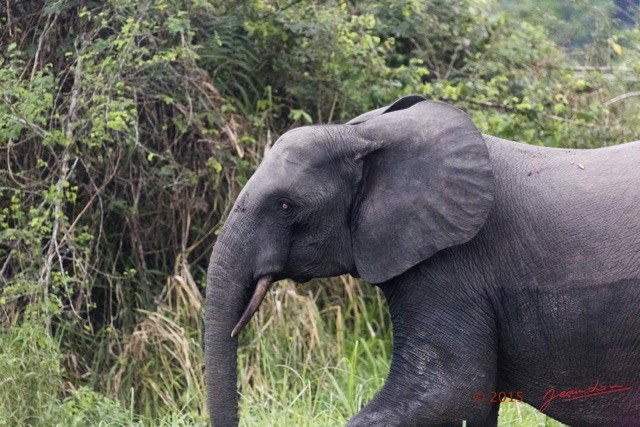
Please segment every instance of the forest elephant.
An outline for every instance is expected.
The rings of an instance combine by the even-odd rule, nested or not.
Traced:
[[[237,335],[256,310],[272,282],[288,277],[300,283],[312,278],[350,274],[381,288],[388,303],[393,326],[393,352],[388,378],[376,397],[348,421],[348,427],[457,425],[496,425],[499,404],[488,398],[493,393],[510,393],[564,423],[583,426],[640,425],[640,141],[590,150],[545,148],[482,135],[465,113],[449,105],[411,95],[342,124],[300,127],[284,134],[266,154],[262,163],[242,190],[214,246],[208,271],[205,329],[206,365],[209,410],[214,427],[238,425]]]

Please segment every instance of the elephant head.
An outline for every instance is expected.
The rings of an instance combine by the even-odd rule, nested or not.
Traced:
[[[376,285],[399,275],[442,249],[469,241],[484,224],[493,203],[494,185],[487,147],[483,137],[463,112],[448,105],[413,96],[403,98],[391,105],[362,115],[343,125],[321,125],[298,128],[285,133],[268,153],[239,196],[214,247],[208,271],[205,342],[209,408],[214,426],[237,426],[236,335],[254,313],[272,282],[285,278],[303,282],[311,278],[333,276],[349,273]]]

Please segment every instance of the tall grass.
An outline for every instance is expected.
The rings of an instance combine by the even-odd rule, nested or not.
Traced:
[[[243,426],[262,425],[269,420],[275,425],[298,425],[302,426],[341,425],[370,399],[381,386],[388,371],[391,352],[388,316],[384,310],[384,305],[378,303],[381,297],[378,291],[362,292],[360,283],[350,278],[343,278],[339,286],[328,286],[339,295],[326,294],[327,281],[319,281],[296,289],[292,283],[283,282],[262,306],[253,328],[242,337],[243,346],[239,354],[240,377],[243,398],[241,410]]]
[[[61,388],[62,383],[59,348],[57,344],[46,332],[42,326],[25,324],[23,327],[0,331],[0,348],[2,352],[0,356],[0,426],[6,426],[23,424],[28,425],[43,425],[50,420],[50,414],[55,413],[56,407],[56,399],[52,399]]]
[[[132,426],[136,424],[133,412],[126,409],[118,402],[85,387],[73,390],[65,381],[61,363],[63,358],[59,343],[49,335],[44,326],[33,321],[25,321],[21,326],[0,331],[0,427],[22,426],[47,427],[55,426],[76,427],[91,425],[96,426]]]
[[[341,426],[370,400],[383,384],[389,369],[392,342],[390,321],[384,300],[379,290],[349,277],[331,280],[317,280],[305,285],[296,285],[287,281],[280,282],[267,297],[255,319],[241,335],[238,359],[239,373],[241,426]],[[139,321],[132,334],[123,342],[122,356],[110,375],[108,383],[94,385],[101,393],[85,387],[75,388],[66,381],[62,365],[64,356],[59,343],[49,335],[43,326],[32,322],[0,332],[0,426],[207,426],[208,418],[203,370],[204,359],[201,343],[203,301],[193,279],[185,268],[167,281],[156,311],[138,311]],[[528,406],[503,403],[499,426],[562,426]],[[100,351],[96,351],[94,364],[99,365]]]

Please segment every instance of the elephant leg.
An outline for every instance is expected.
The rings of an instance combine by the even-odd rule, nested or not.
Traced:
[[[430,382],[426,379],[418,384],[414,378],[401,377],[394,372],[390,373],[385,385],[371,402],[348,422],[347,427],[380,427],[461,426],[465,420],[468,426],[497,426],[499,404],[488,401],[495,387],[490,379],[495,376],[494,372],[471,372],[465,367],[465,372],[469,372],[468,377],[437,374],[432,377]],[[485,398],[483,402],[474,401],[475,394],[482,390],[488,390],[484,394]]]
[[[498,405],[490,402],[492,391],[496,391],[497,377],[497,332],[487,298],[471,297],[472,301],[460,293],[456,294],[439,292],[447,286],[436,287],[432,282],[431,288],[438,288],[432,293],[421,290],[419,298],[414,281],[407,281],[385,291],[392,316],[394,334],[393,355],[390,371],[385,384],[373,400],[348,422],[348,427],[374,426],[459,426],[466,420],[468,426],[483,426],[496,425]]]
[[[484,421],[484,423],[479,425],[486,427],[495,427],[497,426],[499,410],[500,408],[500,403],[498,402],[494,402],[496,403],[492,403],[491,408],[489,414]]]

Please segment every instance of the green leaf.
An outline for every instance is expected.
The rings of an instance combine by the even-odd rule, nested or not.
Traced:
[[[298,121],[302,119],[302,121],[310,125],[313,121],[311,117],[308,113],[301,109],[291,109],[289,114],[289,118],[295,121]]]

